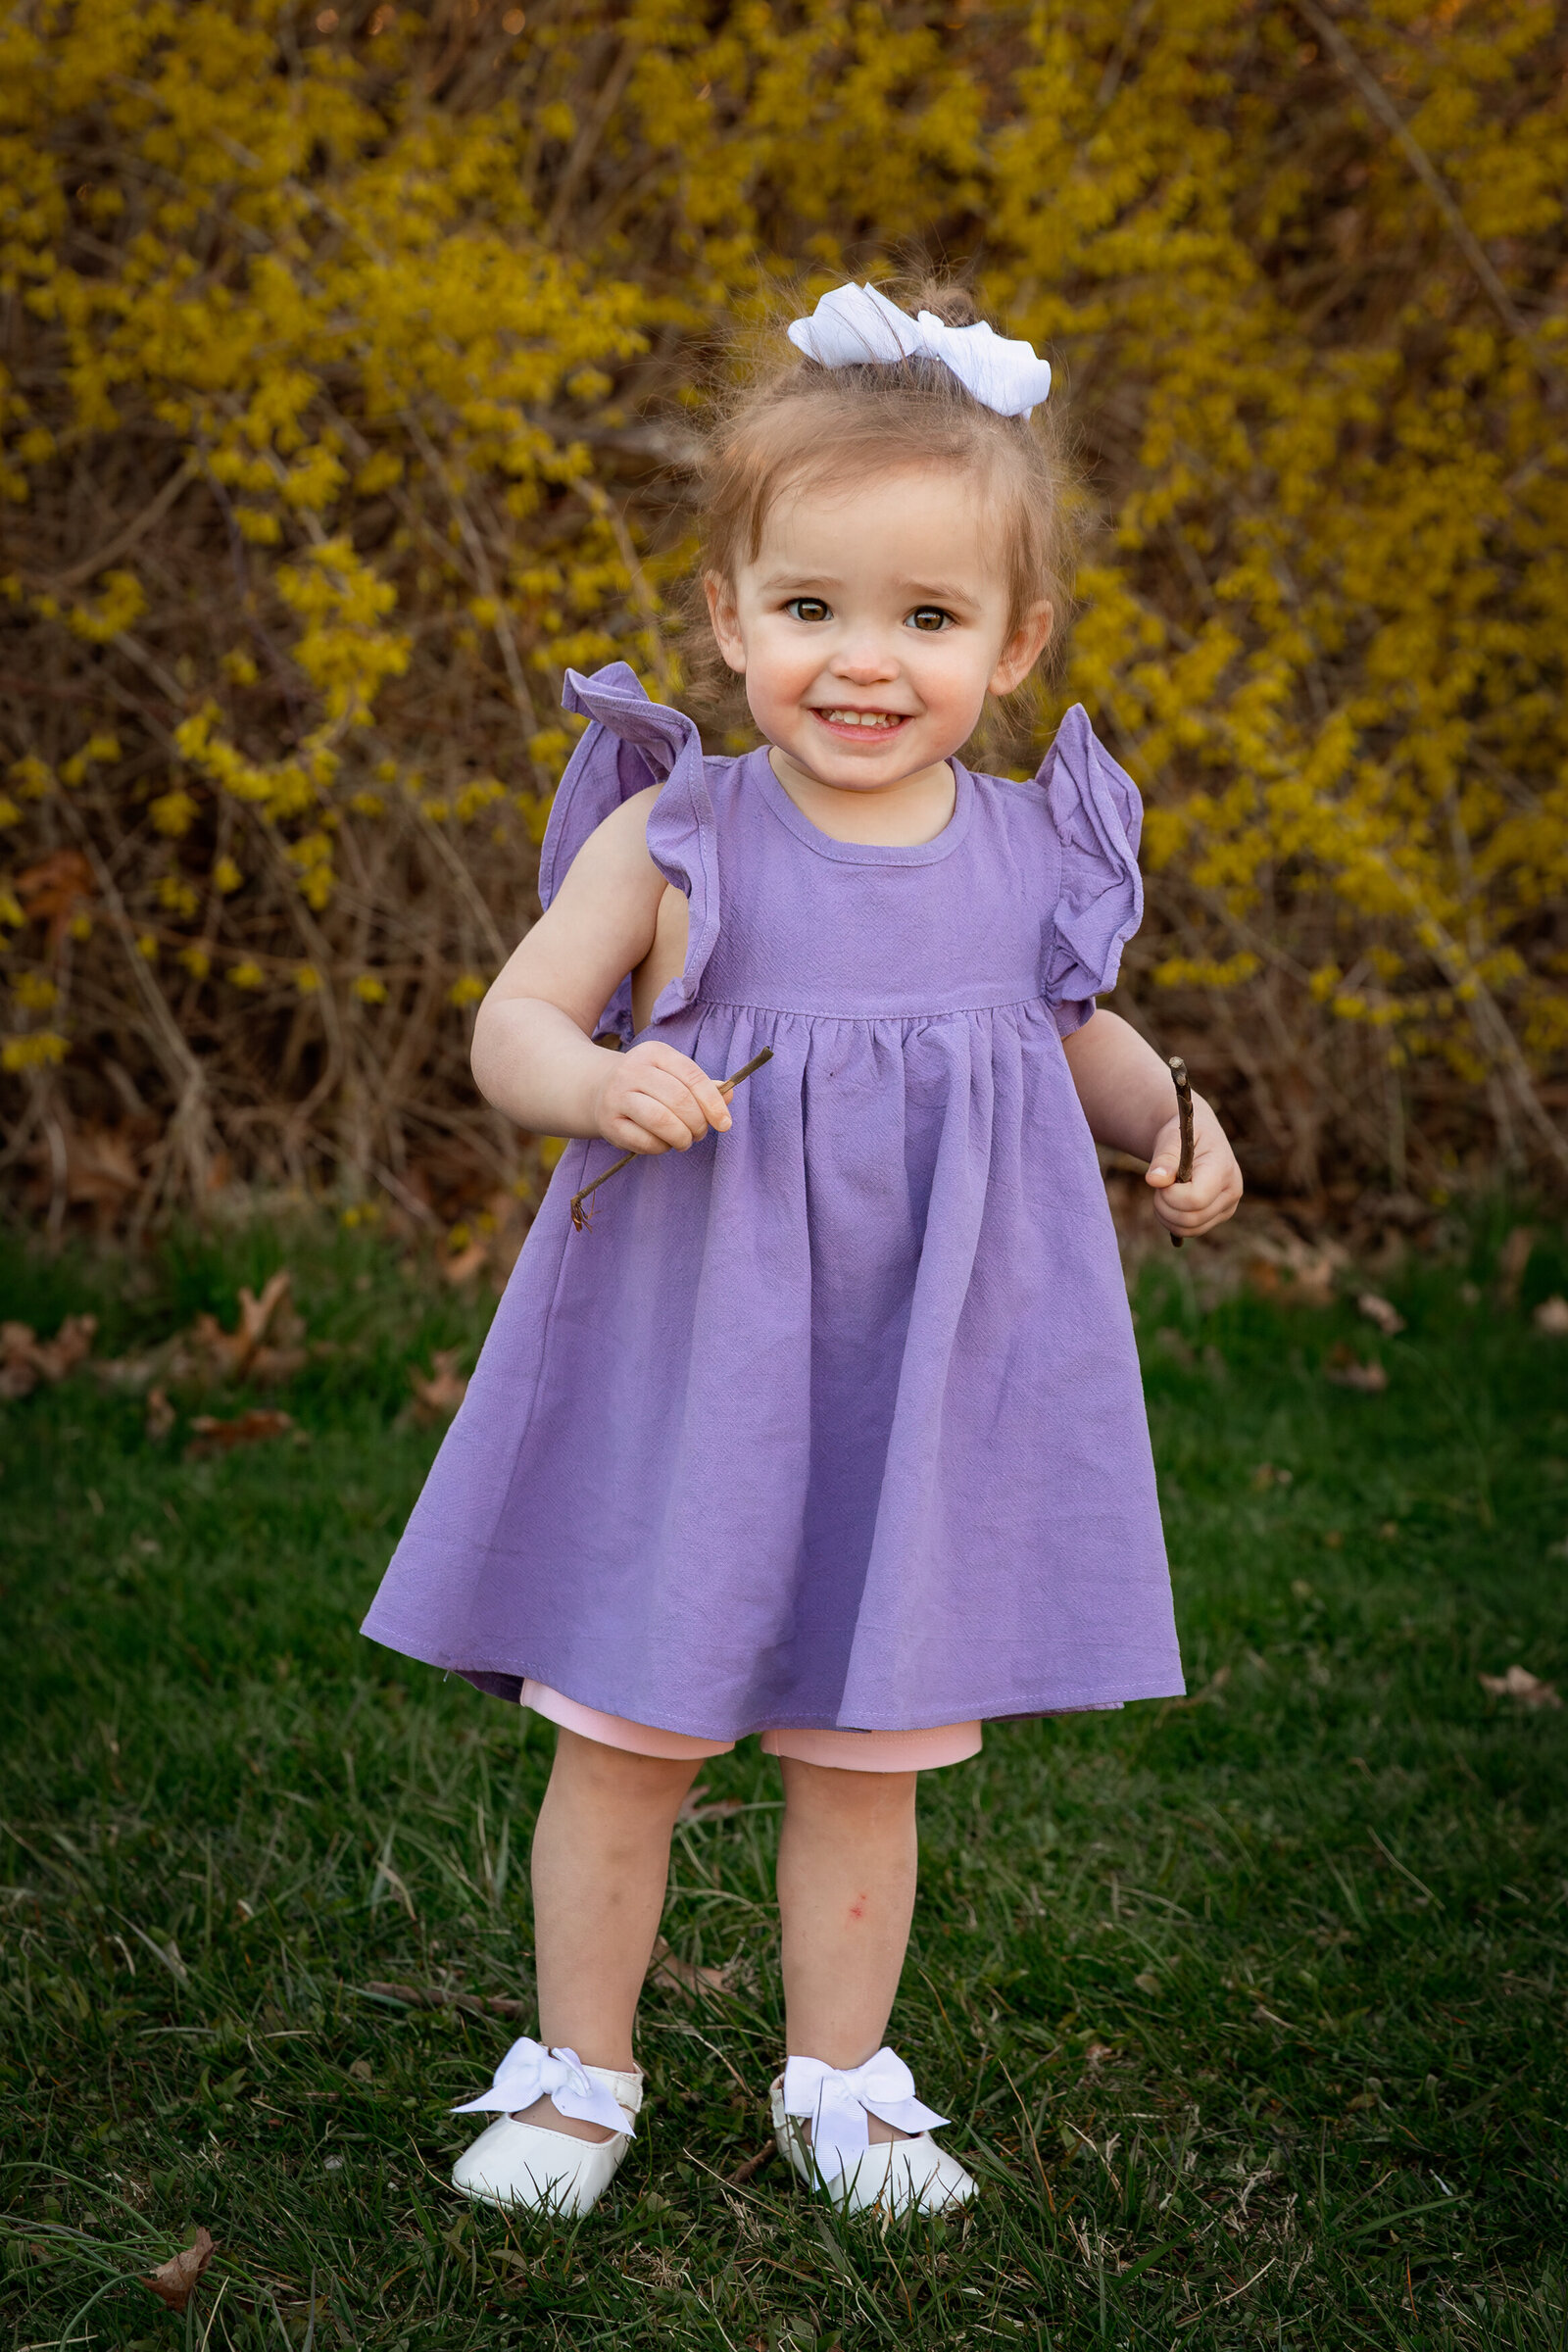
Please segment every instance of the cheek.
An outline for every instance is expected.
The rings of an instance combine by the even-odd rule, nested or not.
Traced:
[[[821,673],[821,650],[792,634],[775,633],[764,624],[748,635],[748,677],[752,694],[777,703],[797,700]]]
[[[916,651],[906,659],[909,674],[930,710],[963,710],[981,704],[994,662],[987,659],[987,650],[966,633],[961,637],[915,638]]]

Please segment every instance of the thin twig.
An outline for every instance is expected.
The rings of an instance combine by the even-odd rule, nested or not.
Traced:
[[[1191,1181],[1194,1157],[1194,1119],[1190,1080],[1185,1062],[1180,1056],[1172,1055],[1168,1060],[1177,1093],[1180,1140],[1179,1161],[1175,1179],[1176,1184],[1185,1184]],[[1183,1237],[1172,1232],[1171,1239],[1173,1247],[1180,1249],[1183,1245]]]
[[[589,1185],[572,1196],[569,1206],[574,1229],[580,1233],[587,1230],[590,1220],[582,1205],[598,1188],[637,1158],[646,1155],[629,1151]],[[727,1099],[733,1090],[772,1058],[772,1049],[765,1049],[731,1077],[719,1082],[718,1091]]]

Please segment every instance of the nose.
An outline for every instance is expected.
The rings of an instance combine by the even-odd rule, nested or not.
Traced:
[[[889,682],[898,676],[900,664],[892,650],[872,639],[863,637],[855,642],[841,647],[835,652],[830,664],[831,674],[847,683],[865,685]]]

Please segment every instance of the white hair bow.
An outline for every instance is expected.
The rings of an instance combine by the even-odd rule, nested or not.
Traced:
[[[784,2078],[783,2102],[787,2115],[810,2119],[812,2155],[822,2179],[831,2181],[852,2169],[869,2146],[867,2112],[905,2132],[918,2132],[937,2128],[949,2120],[915,2099],[911,2070],[886,2045],[856,2070],[834,2070],[812,2057],[788,2057]]]
[[[822,295],[811,317],[795,320],[788,329],[789,340],[806,355],[828,368],[866,363],[889,364],[919,355],[942,361],[979,402],[1002,415],[1026,416],[1049,397],[1053,371],[1026,341],[999,337],[984,321],[954,328],[926,310],[913,319],[871,285],[850,283]]]
[[[457,2114],[522,2111],[548,2094],[562,2115],[598,2124],[615,2132],[630,2135],[635,2128],[607,2086],[594,2081],[574,2051],[568,2048],[546,2048],[525,2035],[515,2040],[498,2065],[491,2088],[477,2098],[451,2110]]]

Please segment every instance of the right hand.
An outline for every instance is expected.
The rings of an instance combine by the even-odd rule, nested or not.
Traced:
[[[618,1150],[647,1155],[688,1149],[712,1129],[721,1133],[731,1128],[731,1115],[717,1084],[689,1057],[659,1042],[644,1042],[619,1054],[604,1056],[608,1066],[595,1104],[598,1134]]]

